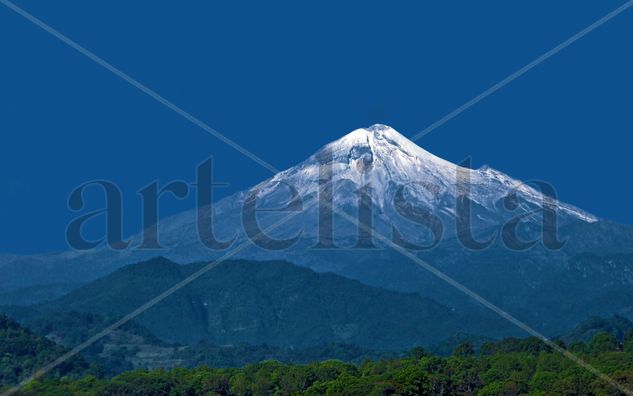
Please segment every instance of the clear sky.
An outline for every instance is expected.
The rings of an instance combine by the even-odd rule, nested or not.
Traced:
[[[377,123],[387,124],[410,137],[625,2],[621,1],[509,1],[349,2],[211,2],[32,2],[15,0],[17,4],[227,136],[281,169],[294,165],[326,143],[354,129]],[[193,181],[196,164],[212,155],[215,159],[217,179],[230,184],[221,194],[239,191],[269,176],[269,172],[0,4],[0,228],[0,252],[29,253],[65,249],[64,229],[74,215],[65,204],[70,190],[91,178],[109,179],[120,185],[124,195],[126,233],[138,231],[141,220],[137,190],[156,179],[163,183],[178,179]],[[476,167],[487,164],[520,179],[542,179],[555,185],[560,198],[599,216],[632,225],[630,159],[633,125],[633,9],[628,10],[419,141],[423,148],[455,163],[471,155]],[[162,216],[191,207],[193,200],[164,199]],[[96,193],[87,202],[96,209],[101,204]]]

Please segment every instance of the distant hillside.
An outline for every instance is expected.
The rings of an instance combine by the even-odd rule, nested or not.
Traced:
[[[53,300],[68,293],[74,289],[78,288],[81,284],[70,283],[72,284],[50,284],[31,286],[7,292],[0,292],[0,305],[12,305],[23,306],[35,304]]]
[[[252,345],[246,344],[217,346],[206,343],[198,343],[194,345],[183,345],[166,343],[158,339],[142,326],[132,320],[81,352],[81,356],[98,369],[96,373],[108,377],[135,369],[150,369],[182,367],[192,368],[202,365],[213,367],[241,367],[245,365],[271,359],[286,363],[305,363],[333,359],[349,362],[359,362],[369,359],[376,359],[401,356],[403,352],[393,352],[375,351],[345,344],[329,344],[303,348],[284,348],[265,345]],[[57,312],[30,319],[28,325],[31,334],[36,334],[68,348],[74,347],[97,333],[117,319],[94,314],[71,311],[64,313]],[[16,359],[32,359],[28,356],[16,357]]]
[[[319,273],[281,261],[265,262],[233,261],[224,263],[140,315],[134,320],[162,341],[192,345],[201,342],[215,345],[264,344],[279,347],[306,347],[335,343],[350,344],[375,350],[403,350],[416,345],[430,345],[447,338],[446,331],[454,332],[463,325],[457,316],[444,306],[414,294],[404,294],[371,287],[333,274]],[[61,298],[33,308],[21,308],[23,318],[32,324],[40,318],[63,312],[74,311],[116,317],[125,315],[195,271],[205,264],[179,265],[163,258],[159,258],[125,267],[107,276],[82,287]]]
[[[572,331],[558,338],[567,345],[569,345],[575,342],[589,342],[597,333],[607,333],[613,335],[619,342],[623,342],[626,334],[633,330],[633,322],[620,316],[615,315],[609,318],[593,317],[586,320],[573,329]]]

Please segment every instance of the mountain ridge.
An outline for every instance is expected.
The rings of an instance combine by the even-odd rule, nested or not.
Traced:
[[[331,249],[316,249],[321,221],[317,201],[321,192],[332,191],[332,204],[356,219],[359,214],[359,189],[369,183],[376,191],[370,196],[373,209],[370,216],[374,230],[390,237],[394,228],[411,244],[428,245],[433,242],[434,231],[405,217],[393,199],[401,192],[412,214],[423,210],[439,218],[444,228],[440,243],[426,250],[415,251],[417,256],[486,298],[549,334],[558,334],[571,324],[597,313],[596,306],[606,310],[603,314],[619,314],[633,318],[633,304],[627,291],[633,283],[628,271],[633,271],[633,229],[598,218],[570,205],[544,200],[558,210],[558,223],[554,230],[564,245],[558,250],[544,245],[542,218],[544,194],[488,167],[465,169],[434,156],[387,126],[378,126],[358,129],[322,147],[306,160],[260,183],[249,190],[236,193],[202,209],[202,214],[213,209],[215,238],[225,241],[237,236],[233,247],[249,242],[243,230],[244,223],[264,229],[289,213],[263,210],[245,221],[244,204],[253,190],[258,191],[259,209],[285,208],[293,199],[290,184],[302,199],[304,210],[269,235],[274,238],[288,239],[301,235],[292,246],[277,250],[248,245],[231,258],[260,261],[283,260],[321,272],[331,272],[373,286],[403,292],[415,292],[463,313],[472,309],[472,304],[462,295],[386,245],[374,241],[372,249],[355,249],[359,237],[357,226],[335,213],[332,217]],[[159,239],[166,249],[113,251],[105,247],[86,252],[72,251],[40,256],[0,259],[0,268],[6,275],[0,282],[0,291],[8,292],[31,285],[85,283],[106,275],[123,266],[161,255],[181,264],[219,259],[231,248],[221,251],[207,249],[198,238],[197,212],[193,210],[163,219],[159,224]],[[523,250],[507,248],[501,227],[518,217],[518,238],[536,242]],[[469,218],[475,241],[493,240],[487,249],[477,250],[464,245],[455,223]],[[455,206],[470,202],[471,213],[461,214]],[[142,238],[140,234],[132,238],[132,246],[138,246]],[[464,199],[461,188],[471,189],[472,195]],[[515,195],[507,208],[507,194],[515,191]],[[587,289],[579,298],[574,297],[581,286]],[[616,298],[616,304],[604,305],[608,298]],[[613,262],[612,255],[624,255]],[[333,178],[321,177],[331,171]],[[453,176],[468,176],[464,181]],[[617,271],[609,270],[615,264]]]
[[[444,332],[447,327],[459,327],[459,316],[443,305],[412,293],[399,293],[365,285],[357,281],[326,273],[319,273],[281,261],[255,262],[238,260],[224,262],[196,280],[138,316],[134,320],[165,342],[174,342],[191,345],[200,342],[218,345],[247,343],[253,345],[264,344],[281,347],[308,347],[333,343],[346,343],[379,350],[403,350],[415,345],[430,345],[444,338]],[[56,300],[33,307],[21,307],[11,313],[29,322],[46,315],[70,311],[114,317],[122,317],[207,264],[178,265],[163,257],[124,267],[105,277],[83,286]]]

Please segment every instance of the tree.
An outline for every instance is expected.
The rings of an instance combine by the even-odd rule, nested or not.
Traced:
[[[627,352],[633,352],[633,330],[630,330],[626,335],[624,339],[624,351]]]
[[[608,333],[602,332],[595,335],[592,339],[589,345],[589,349],[591,353],[596,354],[617,351],[619,346],[619,344],[615,336]]]
[[[453,355],[457,356],[468,357],[473,356],[475,352],[474,353],[474,348],[472,344],[469,342],[463,342],[457,346],[453,352]]]
[[[529,385],[530,391],[535,392],[546,392],[552,389],[556,383],[559,379],[558,374],[554,372],[544,371],[540,371],[535,373],[531,380]]]
[[[428,355],[428,354],[423,347],[415,347],[409,352],[408,356],[412,359],[418,360]]]
[[[489,356],[494,354],[495,352],[495,347],[493,343],[487,341],[482,344],[482,345],[480,349],[480,355],[485,356]]]
[[[409,365],[398,371],[395,375],[395,381],[397,385],[398,393],[404,395],[418,395],[427,394],[429,390],[428,377],[428,371],[419,364],[414,365]]]

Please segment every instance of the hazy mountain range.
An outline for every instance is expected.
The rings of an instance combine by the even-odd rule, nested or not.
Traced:
[[[438,312],[449,312],[461,318],[480,308],[466,297],[379,240],[374,239],[372,249],[353,249],[359,242],[358,226],[335,213],[331,218],[332,238],[324,239],[327,249],[317,249],[319,216],[318,195],[331,196],[332,205],[352,217],[361,218],[359,202],[371,203],[371,224],[376,232],[393,239],[396,230],[401,242],[429,246],[437,235],[431,225],[441,223],[441,241],[434,248],[415,252],[419,257],[509,312],[547,334],[559,334],[589,316],[600,314],[617,314],[633,318],[633,229],[604,220],[543,194],[538,190],[489,167],[474,169],[456,165],[432,155],[386,125],[376,125],[366,129],[358,129],[325,146],[303,162],[277,174],[250,189],[225,198],[213,205],[215,237],[224,241],[236,237],[233,248],[247,241],[245,230],[253,227],[252,216],[245,220],[243,208],[256,190],[259,208],[303,207],[294,218],[268,234],[273,238],[286,239],[301,235],[288,249],[272,250],[250,246],[232,258],[256,260],[283,260],[321,272],[331,272],[372,286],[399,292],[413,293],[442,305]],[[214,259],[231,250],[211,251],[200,243],[197,231],[197,213],[193,210],[162,220],[159,225],[160,242],[167,248],[160,251],[125,250],[116,252],[105,247],[86,252],[70,251],[45,255],[0,257],[0,303],[33,303],[63,294],[84,283],[106,276],[122,266],[161,256],[182,264]],[[557,212],[557,238],[566,242],[561,249],[551,249],[540,242],[522,251],[510,250],[501,235],[503,226],[516,219],[518,242],[541,236],[544,204]],[[463,246],[464,236],[456,225],[467,221],[475,244],[492,241],[487,249],[475,250]],[[290,212],[261,211],[256,216],[259,227],[264,229]],[[423,226],[411,220],[428,218],[431,213],[435,221]],[[140,244],[141,235],[131,238],[132,246]],[[157,278],[172,280],[179,278],[161,274]],[[470,212],[457,209],[469,206]]]

